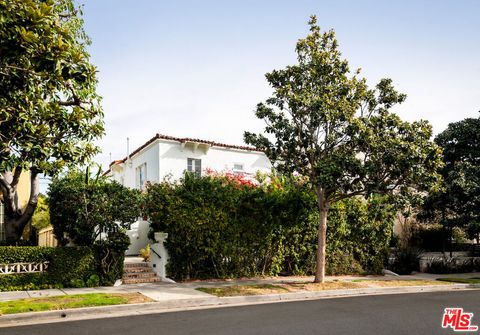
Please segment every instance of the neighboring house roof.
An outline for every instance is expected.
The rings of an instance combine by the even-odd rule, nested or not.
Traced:
[[[159,134],[157,133],[156,135],[139,147],[132,152],[129,156],[130,158],[138,153],[143,149],[155,141],[160,139],[180,142],[181,143],[191,142],[202,143],[207,144],[213,147],[218,147],[248,151],[252,151],[263,152],[255,147],[245,146],[233,145],[221,143],[213,141],[191,138],[182,138],[165,135]],[[128,159],[126,157],[120,160],[116,160],[110,163],[109,166],[110,167],[115,164],[123,163]]]

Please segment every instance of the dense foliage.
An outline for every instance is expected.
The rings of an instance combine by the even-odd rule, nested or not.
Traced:
[[[124,227],[133,222],[140,216],[140,195],[139,191],[127,188],[116,182],[111,182],[104,178],[98,176],[90,180],[89,172],[84,173],[76,170],[72,170],[66,174],[53,179],[48,191],[51,223],[54,229],[54,233],[61,246],[71,242],[75,245],[84,246],[92,245],[99,237],[101,233],[107,234],[117,232],[119,228],[119,224]]]
[[[440,151],[435,143],[431,142],[432,130],[428,121],[406,122],[390,111],[392,107],[403,102],[406,96],[397,92],[389,79],[382,79],[373,89],[366,86],[366,79],[359,77],[359,70],[351,73],[347,60],[342,58],[334,31],[322,32],[316,23],[316,17],[311,17],[310,32],[307,37],[298,41],[296,47],[298,63],[266,74],[266,78],[273,90],[272,97],[257,105],[256,116],[266,122],[264,134],[245,133],[245,141],[265,151],[280,172],[289,174],[296,172],[308,177],[317,197],[319,215],[318,230],[318,245],[316,281],[324,281],[327,217],[330,207],[339,200],[359,195],[395,193],[396,197],[409,196],[419,190],[429,190],[437,181],[436,169],[440,163]]]
[[[103,285],[113,285],[116,279],[120,279],[123,272],[123,257],[124,249],[122,249],[121,254],[114,256],[115,263],[105,265],[104,263],[112,258],[106,254],[116,252],[113,247],[108,248],[98,245],[90,247],[61,247],[57,248],[47,247],[0,247],[0,263],[6,264],[26,262],[28,263],[49,262],[48,271],[41,273],[13,274],[4,275],[0,276],[0,291],[53,288],[70,287],[87,287]]]
[[[35,209],[38,193],[38,177],[40,173],[55,175],[63,166],[86,162],[98,151],[93,142],[104,133],[103,115],[96,89],[97,84],[96,67],[90,63],[87,47],[90,42],[83,29],[82,13],[73,0],[0,0],[0,187],[5,204],[5,229],[8,240],[12,243],[17,242]],[[17,186],[22,171],[29,171],[31,176],[31,192],[29,202],[25,208],[21,208],[17,199]]]
[[[414,225],[409,243],[411,246],[415,246],[424,251],[432,251],[436,252],[443,251],[453,249],[453,251],[461,251],[468,250],[467,239],[466,240],[467,235],[464,230],[459,227],[453,227],[451,233],[449,229],[445,229],[446,227],[440,224],[422,224],[418,223]],[[452,238],[450,240],[450,234]]]
[[[440,274],[459,273],[480,272],[480,258],[472,258],[438,257],[427,260],[427,262],[425,271],[429,273]]]
[[[55,236],[61,245],[91,246],[94,252],[97,266],[96,273],[99,277],[102,284],[110,285],[122,276],[124,255],[130,243],[129,239],[124,230],[131,223],[135,222],[141,213],[140,204],[140,192],[125,187],[116,182],[111,182],[99,174],[92,179],[88,168],[86,173],[73,170],[64,175],[54,178],[49,188],[49,203],[51,223],[53,227]],[[82,281],[76,280],[77,286],[82,286]]]
[[[38,231],[39,231],[50,226],[50,216],[47,199],[44,195],[40,194],[38,199],[38,203],[34,213],[31,222],[33,227]]]
[[[187,173],[179,183],[171,184],[166,182],[149,186],[145,198],[145,210],[150,219],[152,230],[170,233],[166,243],[170,256],[167,273],[175,279],[239,277],[257,275],[298,274],[312,274],[315,270],[316,233],[318,218],[314,193],[310,191],[302,178],[289,179],[277,176],[259,176],[260,184],[253,183],[240,176],[207,175],[201,178]],[[380,197],[368,201],[358,198],[336,203],[332,208],[331,225],[328,234],[329,246],[327,252],[329,263],[328,272],[334,274],[356,273],[364,271],[377,273],[382,269],[393,227],[394,211]]]
[[[74,281],[88,281],[91,276],[97,274],[97,266],[93,248],[83,247],[52,248],[48,247],[0,247],[0,263],[6,264],[24,262],[49,262],[48,271],[43,273],[21,274],[12,274],[0,276],[0,290],[4,291],[32,289],[39,289],[55,287],[71,287]]]
[[[388,265],[389,269],[395,273],[401,275],[410,275],[414,271],[420,271],[420,261],[422,256],[422,252],[419,248],[406,246],[401,246],[396,248]]]
[[[448,232],[453,233],[453,226],[466,228],[470,238],[478,238],[480,231],[480,118],[467,118],[461,121],[449,124],[446,130],[441,133],[435,138],[435,142],[443,148],[443,155],[444,167],[440,170],[443,178],[443,188],[430,194],[423,207],[423,212],[419,214],[420,219],[431,222],[443,224],[449,228]]]

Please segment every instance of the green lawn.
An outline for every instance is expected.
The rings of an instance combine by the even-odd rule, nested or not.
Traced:
[[[0,315],[4,314],[8,314],[43,311],[68,309],[69,308],[74,308],[98,306],[125,304],[133,303],[148,302],[153,300],[138,293],[125,294],[115,293],[110,294],[104,293],[92,293],[90,294],[84,294],[57,296],[53,297],[34,298],[0,302]]]
[[[480,278],[478,277],[473,277],[471,278],[439,278],[436,280],[440,281],[456,283],[471,284],[480,284]]]

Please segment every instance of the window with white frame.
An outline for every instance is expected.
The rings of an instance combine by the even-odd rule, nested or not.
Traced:
[[[187,161],[187,171],[195,173],[197,176],[201,176],[201,159],[188,158]]]
[[[244,169],[244,165],[241,163],[234,163],[233,168],[233,173],[236,174],[243,174],[245,172]]]
[[[5,241],[6,238],[5,233],[4,213],[4,206],[1,200],[0,203],[0,241]]]
[[[147,174],[147,165],[148,164],[144,163],[142,164],[136,168],[136,184],[138,189],[143,190],[145,186]]]

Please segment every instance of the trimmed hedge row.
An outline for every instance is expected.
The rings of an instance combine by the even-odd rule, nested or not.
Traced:
[[[111,278],[120,278],[123,272],[123,256],[106,275],[101,270],[101,261],[104,254],[99,246],[92,247],[63,247],[59,248],[43,247],[0,247],[0,263],[6,264],[26,262],[49,262],[49,266],[47,271],[42,273],[33,273],[0,275],[0,291],[72,287],[97,286],[101,284],[106,285],[111,285],[115,280]]]
[[[315,269],[315,257],[317,242],[318,213],[315,196],[301,181],[293,181],[279,177],[272,177],[272,181],[256,186],[235,177],[215,176],[198,177],[188,174],[177,184],[164,183],[152,185],[148,188],[145,198],[145,210],[151,221],[152,230],[170,233],[166,243],[170,257],[167,269],[169,276],[179,280],[197,278],[223,278],[262,275],[294,274],[312,274]],[[329,211],[327,235],[327,274],[346,274],[363,272],[378,273],[383,268],[392,234],[395,210],[381,199],[364,200],[355,198],[335,204]]]

